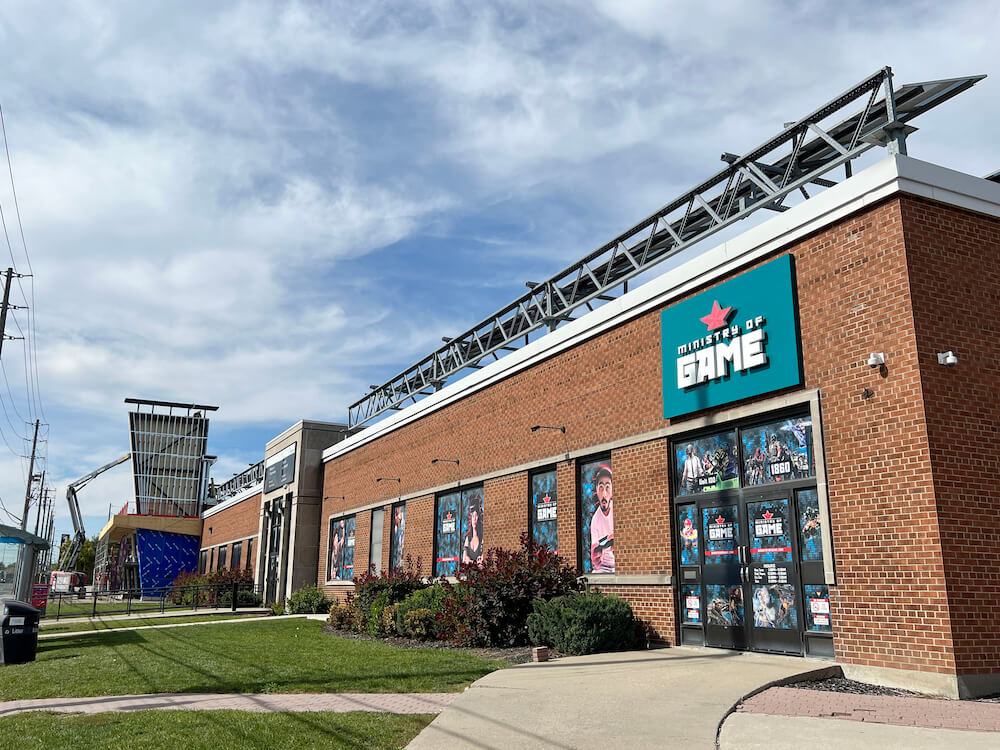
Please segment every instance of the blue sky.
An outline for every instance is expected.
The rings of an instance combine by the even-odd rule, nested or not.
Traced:
[[[24,231],[34,274],[39,392],[48,429],[46,470],[57,487],[57,532],[70,530],[63,497],[65,484],[128,450],[125,396],[219,404],[209,439],[220,481],[262,457],[265,440],[301,418],[345,421],[348,404],[439,345],[440,337],[464,330],[523,292],[525,280],[546,278],[720,168],[721,151],[743,152],[881,66],[891,64],[900,83],[976,73],[998,74],[997,20],[984,3],[682,3],[598,2],[168,3],[82,2],[64,6],[11,2],[0,8],[0,36],[6,68],[0,87]],[[1000,167],[993,136],[997,102],[992,78],[922,119],[909,145],[912,155],[977,175]],[[11,450],[0,444],[0,498],[14,511],[23,501],[23,427],[39,410],[24,389],[22,344],[8,341],[3,354],[12,393],[0,393],[20,415],[0,423]],[[130,495],[127,464],[90,485],[80,496],[90,534]],[[0,178],[0,205],[10,217],[13,197]],[[18,269],[27,267],[18,237],[11,239]]]

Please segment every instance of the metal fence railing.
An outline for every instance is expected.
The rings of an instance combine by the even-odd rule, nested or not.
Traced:
[[[146,587],[113,591],[95,591],[84,593],[50,593],[42,617],[49,620],[72,617],[94,617],[115,615],[150,614],[162,613],[167,611],[227,608],[234,612],[243,609],[259,608],[262,602],[261,589],[250,582],[227,582],[223,583],[178,586]]]

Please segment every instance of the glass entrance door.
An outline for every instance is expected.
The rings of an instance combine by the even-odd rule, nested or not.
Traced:
[[[705,594],[705,611],[704,620],[706,645],[740,649],[748,648],[745,615],[740,516],[738,503],[702,505],[700,512],[704,545],[704,563],[702,569],[702,577]]]
[[[789,493],[757,500],[753,499],[744,502],[748,543],[742,556],[746,562],[742,574],[745,581],[745,594],[750,605],[751,645],[756,650],[802,654],[801,611],[799,603],[798,561]]]

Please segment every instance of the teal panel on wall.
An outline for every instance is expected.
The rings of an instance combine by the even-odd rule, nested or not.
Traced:
[[[802,372],[798,319],[796,305],[793,257],[786,255],[661,311],[661,340],[663,364],[663,414],[667,419],[801,384]]]

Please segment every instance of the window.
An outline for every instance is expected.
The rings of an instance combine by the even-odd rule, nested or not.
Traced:
[[[330,530],[328,546],[327,569],[327,580],[351,580],[354,576],[354,559],[356,520],[354,516],[330,519]]]
[[[245,568],[251,568],[252,564],[253,543],[253,539],[247,539],[247,547],[245,564]]]
[[[755,486],[790,480],[810,478],[816,474],[813,451],[812,420],[808,415],[774,421],[758,426],[741,430],[743,449],[745,486]]]
[[[405,538],[406,516],[406,503],[402,502],[393,505],[391,511],[390,558],[390,569],[403,568],[405,560]]]
[[[552,469],[532,474],[530,481],[530,497],[529,523],[534,543],[540,546],[544,545],[554,552],[558,552],[557,505],[557,488],[556,471]]]
[[[435,541],[435,575],[454,575],[460,563],[479,563],[483,554],[483,520],[484,506],[482,485],[438,496],[436,506]]]
[[[227,567],[227,549],[224,545],[218,548],[218,556],[217,569],[221,570]]]
[[[207,571],[211,572],[215,570],[215,565],[216,547],[209,550],[208,566]]]
[[[384,529],[384,520],[385,512],[383,508],[372,510],[371,519],[371,528],[369,550],[369,571],[373,570],[377,572],[381,569],[382,555],[382,541]]]
[[[208,572],[208,554],[209,554],[207,550],[201,550],[199,556],[199,562],[198,569],[199,573],[204,573]]]
[[[234,542],[232,546],[231,565],[234,569],[238,570],[242,568],[242,541],[238,542]]]
[[[580,548],[581,568],[584,573],[615,573],[613,491],[611,456],[580,463],[578,478],[580,505]]]
[[[739,487],[737,438],[735,429],[725,432],[692,439],[674,444],[673,449],[675,466],[676,496],[691,495]]]

